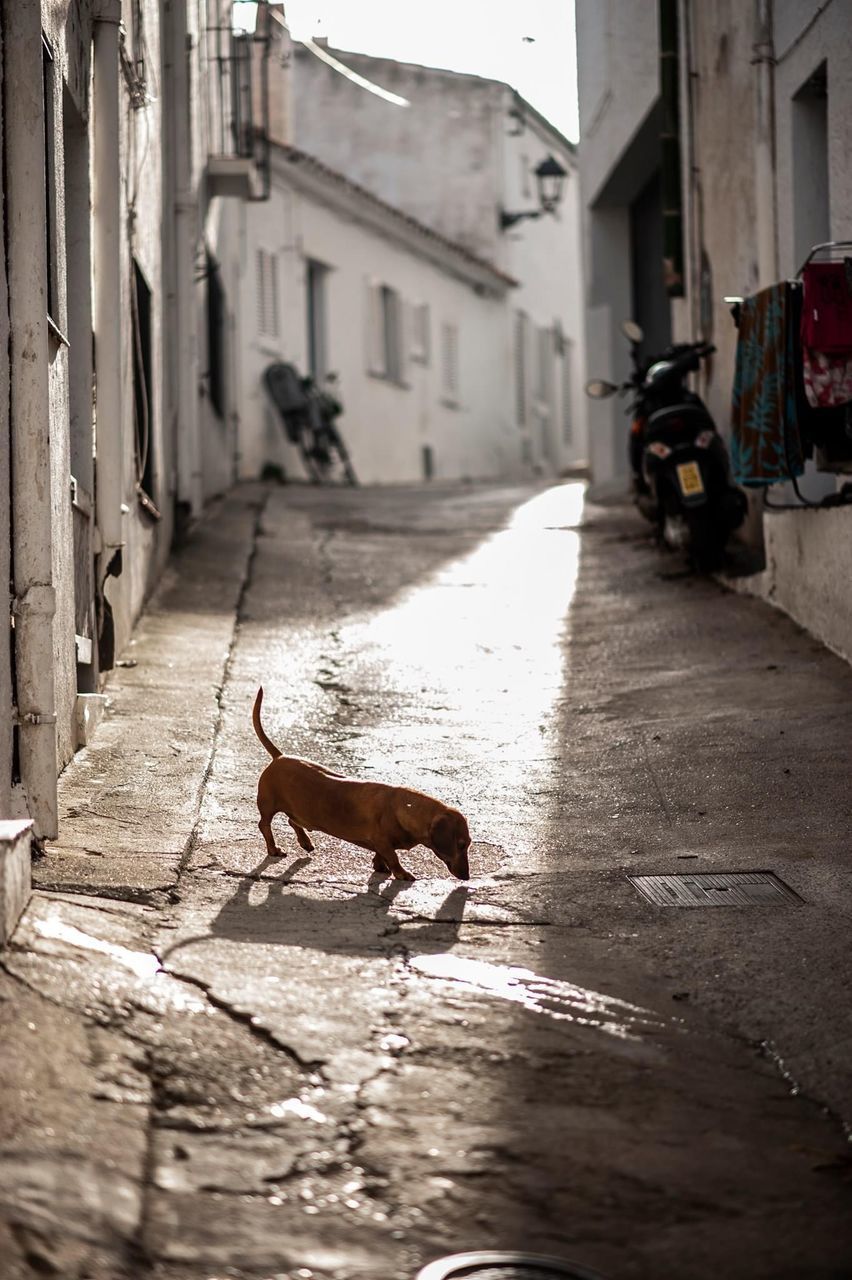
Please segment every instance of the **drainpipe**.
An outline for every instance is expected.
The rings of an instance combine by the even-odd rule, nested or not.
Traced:
[[[661,148],[661,176],[664,253],[663,271],[667,295],[671,297],[684,296],[683,225],[683,196],[681,178],[680,84],[680,65],[678,0],[659,0],[659,59],[660,95],[662,119],[660,140]]]
[[[121,0],[101,0],[94,25],[93,72],[93,127],[92,196],[94,283],[93,319],[97,378],[96,479],[96,518],[100,537],[99,588],[101,593],[110,570],[115,574],[122,545],[123,455],[122,373],[124,351],[121,256],[120,77],[119,25],[121,20]],[[112,636],[104,647],[111,651]]]
[[[773,15],[772,0],[754,0],[754,40],[752,62],[755,69],[755,138],[754,143],[756,240],[759,288],[765,287],[777,281],[778,267],[775,183],[774,112],[774,74]]]
[[[53,619],[56,607],[52,574],[52,510],[50,417],[48,359],[45,151],[41,15],[39,4],[13,4],[4,7],[6,215],[10,320],[10,437],[14,632],[20,769],[29,809],[38,837],[54,838],[58,835],[56,721],[54,694]]]

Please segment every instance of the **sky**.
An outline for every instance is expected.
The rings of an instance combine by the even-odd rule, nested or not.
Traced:
[[[285,0],[285,12],[291,32],[296,39],[327,36],[332,47],[480,75],[508,82],[568,138],[578,140],[574,30],[574,0],[431,0],[426,4],[415,4],[408,0]]]

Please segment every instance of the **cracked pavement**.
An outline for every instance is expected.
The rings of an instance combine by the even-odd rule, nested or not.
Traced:
[[[852,1272],[849,1042],[848,742],[852,728],[852,671],[782,616],[711,581],[687,577],[653,547],[630,510],[585,504],[580,484],[522,485],[341,490],[243,486],[217,504],[173,562],[109,683],[109,715],[61,778],[61,837],[33,868],[37,890],[0,968],[0,1277],[15,1280],[50,1274],[78,1280],[411,1280],[424,1261],[466,1248],[521,1248],[560,1255],[610,1277],[842,1277]],[[251,730],[251,702],[263,682],[266,732],[285,750],[347,773],[415,786],[461,808],[471,821],[471,882],[461,885],[422,847],[401,857],[418,878],[411,886],[374,875],[368,855],[324,835],[307,858],[282,818],[276,828],[285,857],[268,859],[256,825],[255,784],[267,758]],[[784,906],[697,910],[654,907],[635,891],[628,874],[773,869],[802,899]]]

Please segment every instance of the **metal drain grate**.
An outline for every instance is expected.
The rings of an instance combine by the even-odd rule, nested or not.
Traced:
[[[725,873],[692,873],[627,876],[646,899],[658,906],[695,907],[734,907],[777,906],[801,901],[798,895],[771,871],[742,871]]]
[[[522,1253],[472,1252],[457,1254],[431,1263],[418,1273],[416,1280],[603,1280],[599,1275],[568,1261],[543,1255]]]

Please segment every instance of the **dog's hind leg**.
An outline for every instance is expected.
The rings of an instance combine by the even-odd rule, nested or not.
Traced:
[[[265,840],[268,856],[272,857],[279,856],[283,856],[283,851],[276,846],[272,831],[271,823],[271,819],[275,816],[275,812],[270,813],[262,811],[258,824],[258,826]]]
[[[313,844],[304,828],[297,824],[293,819],[288,816],[288,822],[296,835],[298,842],[302,849],[309,853],[314,851],[315,846]]]

